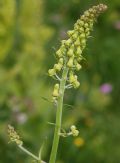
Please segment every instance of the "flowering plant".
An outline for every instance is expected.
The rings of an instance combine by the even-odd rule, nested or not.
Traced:
[[[80,71],[82,67],[81,62],[83,59],[82,53],[84,49],[86,46],[86,42],[89,37],[90,37],[90,33],[93,29],[93,25],[99,15],[107,9],[107,6],[103,4],[98,4],[100,5],[95,6],[84,12],[84,14],[77,21],[74,26],[74,29],[67,32],[68,35],[68,39],[64,40],[61,41],[61,45],[59,49],[57,50],[56,54],[57,62],[54,66],[53,68],[48,70],[48,75],[54,78],[57,82],[54,86],[53,92],[52,95],[52,100],[54,104],[55,104],[57,108],[56,117],[55,129],[53,143],[50,158],[49,163],[55,163],[59,141],[60,136],[67,137],[72,135],[73,136],[78,136],[79,132],[75,125],[71,125],[70,130],[69,132],[63,131],[62,132],[61,126],[62,120],[62,116],[63,102],[65,90],[68,89],[72,88],[72,87],[76,89],[80,86],[80,83],[77,78],[76,71]],[[23,143],[20,138],[19,136],[12,126],[8,125],[8,133],[10,137],[10,140],[15,142],[19,147],[21,149],[29,155],[33,157],[36,161],[44,163],[45,162],[41,160],[41,151],[40,149],[39,156],[36,156],[23,147]]]

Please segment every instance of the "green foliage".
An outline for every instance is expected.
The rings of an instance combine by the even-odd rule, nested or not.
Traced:
[[[29,0],[15,1],[8,0],[5,2],[1,3],[1,12],[4,11],[4,15],[1,15],[0,22],[4,19],[5,26],[4,30],[10,28],[7,31],[6,35],[2,36],[1,41],[0,48],[3,50],[0,50],[1,61],[0,68],[0,126],[1,130],[0,132],[2,136],[1,141],[5,141],[7,145],[8,139],[4,140],[4,136],[5,132],[4,128],[6,128],[8,122],[15,125],[19,124],[21,129],[20,129],[23,134],[24,139],[28,141],[28,145],[33,140],[36,134],[36,140],[41,140],[39,145],[36,141],[36,147],[34,148],[39,148],[41,143],[44,138],[44,135],[48,126],[46,122],[49,119],[45,120],[48,116],[47,110],[49,109],[48,103],[44,102],[41,97],[44,96],[49,96],[49,90],[51,89],[45,86],[44,82],[46,78],[45,71],[46,67],[43,63],[46,56],[45,48],[45,44],[52,35],[54,31],[51,28],[44,25],[43,16],[43,5],[42,1],[33,1],[29,2]],[[3,162],[18,162],[15,157],[7,156],[4,158],[0,159]],[[27,161],[23,156],[21,160],[26,162]],[[34,128],[30,135],[31,128]],[[10,44],[7,43],[6,40],[10,42]],[[28,121],[31,121],[29,126]],[[2,150],[0,154],[2,157]],[[1,31],[2,35],[4,33]],[[34,123],[39,122],[36,124]]]
[[[13,37],[14,27],[16,12],[15,5],[16,5],[14,0],[1,0],[0,3],[0,61],[3,60],[9,51],[9,50],[12,46],[13,42]]]

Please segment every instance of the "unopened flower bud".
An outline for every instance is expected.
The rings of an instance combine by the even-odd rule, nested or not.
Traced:
[[[60,58],[58,62],[59,63],[62,65],[63,65],[63,58]]]
[[[81,45],[84,47],[86,44],[86,39],[81,39]]]
[[[61,41],[62,45],[65,45],[66,41],[67,40],[63,40]]]
[[[89,11],[85,11],[84,14],[85,16],[89,17],[90,15]]]
[[[63,55],[62,51],[59,49],[56,53],[56,54],[58,57],[62,57]]]
[[[89,28],[86,28],[85,31],[85,33],[90,31]]]
[[[57,71],[60,71],[62,68],[62,64],[59,63],[54,65],[54,69]]]
[[[55,84],[54,89],[52,94],[54,97],[58,97],[59,95],[59,84]]]
[[[80,33],[84,32],[84,28],[82,27],[80,27],[79,30]]]
[[[76,55],[79,56],[82,54],[82,51],[80,47],[77,47]]]
[[[67,56],[72,57],[74,53],[74,49],[72,48],[70,48],[67,53]]]
[[[87,24],[86,22],[84,25],[85,28],[88,28],[89,26],[88,22]]]
[[[77,63],[75,66],[76,66],[76,70],[78,71],[83,67],[81,65]]]
[[[72,135],[76,137],[77,136],[79,135],[79,131],[78,130],[74,130],[73,132],[72,130]]]
[[[83,57],[81,55],[77,57],[77,62],[78,62],[82,61]]]
[[[75,76],[71,73],[70,72],[69,81],[70,83],[74,83],[75,79],[76,80]]]
[[[79,23],[80,26],[84,26],[84,21],[80,20]]]
[[[80,46],[80,42],[79,38],[75,41],[74,45],[76,46]]]
[[[87,33],[86,31],[86,36],[87,38],[90,34],[89,30]]]
[[[74,30],[70,30],[67,32],[68,36],[72,36],[74,34]]]
[[[73,84],[73,86],[75,89],[79,87],[80,86],[80,82],[79,82],[76,80]]]
[[[74,75],[75,80],[77,80],[78,76],[77,78],[77,75]]]
[[[57,89],[59,89],[59,84],[55,84],[54,88]]]
[[[76,31],[72,36],[73,40],[76,40],[78,36],[78,33]]]
[[[49,76],[52,76],[56,74],[56,73],[55,69],[49,69],[48,72]]]
[[[84,39],[86,35],[84,34],[86,33],[84,33],[80,34],[80,36],[81,40],[83,38]]]
[[[76,126],[74,125],[73,125],[70,127],[72,131],[75,130],[76,130]]]
[[[80,26],[76,23],[74,26],[74,30],[78,31],[79,27]]]
[[[65,44],[66,46],[70,46],[72,44],[72,40],[71,39],[67,39],[69,40],[66,40]]]
[[[67,66],[70,68],[74,67],[73,66],[73,57],[71,57],[68,61]]]

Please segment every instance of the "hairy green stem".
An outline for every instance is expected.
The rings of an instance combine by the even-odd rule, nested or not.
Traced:
[[[54,136],[53,142],[52,149],[50,157],[50,159],[49,163],[55,163],[57,152],[59,142],[60,134],[59,135],[61,128],[62,115],[63,101],[65,88],[66,80],[67,80],[68,68],[66,67],[64,67],[62,75],[62,80],[61,78],[60,85],[59,94],[57,106],[56,118],[56,122]]]

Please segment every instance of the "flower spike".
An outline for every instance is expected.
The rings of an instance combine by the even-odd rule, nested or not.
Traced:
[[[107,6],[103,4],[98,4],[100,5],[95,6],[84,12],[84,13],[77,21],[74,25],[74,29],[67,32],[68,38],[67,40],[63,40],[62,39],[60,48],[57,50],[56,55],[58,59],[58,63],[56,63],[53,67],[53,68],[48,71],[49,76],[54,76],[58,73],[60,73],[63,69],[63,68],[67,66],[68,68],[68,72],[72,73],[74,75],[69,75],[69,80],[68,78],[69,84],[72,84],[74,88],[78,88],[80,85],[79,81],[77,81],[77,76],[75,75],[75,71],[80,71],[82,67],[81,63],[80,63],[83,58],[82,53],[84,49],[86,46],[87,39],[90,37],[90,33],[93,29],[93,25],[96,21],[98,16],[102,13],[107,9]]]

